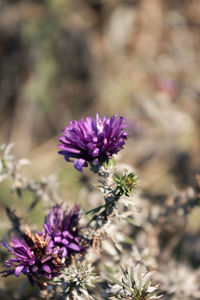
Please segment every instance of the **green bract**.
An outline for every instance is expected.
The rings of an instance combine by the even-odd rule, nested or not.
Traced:
[[[137,178],[134,173],[130,172],[132,173],[127,174],[126,172],[125,174],[117,173],[113,175],[113,179],[116,185],[116,195],[118,195],[120,197],[124,195],[129,197],[132,193],[134,190],[136,186],[137,180]]]

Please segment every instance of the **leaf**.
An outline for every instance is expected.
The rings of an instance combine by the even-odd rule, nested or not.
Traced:
[[[7,160],[12,160],[13,158],[13,156],[9,154],[9,153],[13,147],[14,145],[14,143],[10,143],[10,145],[9,143],[5,149],[4,154],[4,158]]]
[[[115,283],[124,288],[128,291],[133,295],[134,295],[134,290],[133,290],[125,284],[117,279],[111,275],[108,275],[109,278]]]
[[[101,213],[105,208],[105,205],[101,205],[103,206],[100,206],[91,210],[90,210],[85,213],[86,215],[91,214],[93,214],[99,212]]]
[[[143,292],[146,292],[151,282],[151,279],[148,279],[145,284],[143,288]]]
[[[124,236],[124,242],[123,240],[124,243],[132,245],[134,243],[134,239],[133,239],[129,236]]]
[[[127,218],[124,218],[127,222],[138,227],[141,227],[141,225],[137,223],[136,222],[133,218],[129,217],[125,217]]]

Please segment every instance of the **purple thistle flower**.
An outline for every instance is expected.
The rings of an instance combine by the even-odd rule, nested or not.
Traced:
[[[111,158],[113,154],[118,153],[123,147],[127,138],[127,132],[123,131],[127,127],[125,123],[125,119],[121,117],[117,119],[117,116],[115,115],[110,119],[105,116],[102,121],[97,113],[96,118],[86,117],[86,120],[82,119],[79,121],[71,121],[69,126],[66,127],[59,139],[61,143],[58,147],[62,150],[58,152],[65,157],[66,161],[71,162],[70,158],[74,159],[74,166],[78,171],[82,171],[82,167],[88,167],[88,162],[93,164],[98,165]]]
[[[10,259],[6,261],[6,265],[8,269],[1,272],[3,277],[6,277],[10,275],[14,275],[18,277],[22,273],[27,276],[32,285],[35,281],[41,288],[47,284],[47,280],[60,275],[60,271],[65,266],[61,263],[61,259],[58,254],[58,249],[54,248],[54,244],[48,235],[44,232],[44,230],[42,234],[33,234],[32,235],[27,225],[23,238],[19,239],[15,237],[12,238],[12,242],[10,247],[6,242],[0,243],[9,250],[8,251],[16,257]]]
[[[59,247],[59,255],[62,257],[70,257],[70,254],[83,252],[86,248],[80,245],[80,239],[77,226],[78,222],[79,214],[79,207],[74,205],[74,208],[68,212],[68,211],[64,209],[61,205],[55,205],[51,210],[48,216],[45,221],[44,228],[46,232],[51,238],[55,246]]]

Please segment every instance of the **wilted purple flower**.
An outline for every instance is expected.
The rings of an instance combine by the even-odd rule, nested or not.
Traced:
[[[61,257],[65,257],[69,256],[74,253],[79,253],[81,252],[86,248],[80,245],[80,240],[78,232],[78,227],[77,227],[79,215],[79,208],[80,207],[76,206],[71,210],[69,212],[60,205],[55,205],[51,210],[45,222],[44,228],[47,233],[51,238],[55,246],[59,247],[59,254]]]
[[[68,125],[62,133],[64,134],[59,139],[62,144],[57,146],[62,150],[58,152],[63,155],[67,161],[71,162],[70,158],[74,158],[74,166],[77,170],[82,171],[82,167],[87,167],[89,162],[94,163],[92,164],[97,165],[107,160],[113,156],[111,155],[118,153],[123,147],[128,134],[123,130],[126,128],[125,119],[121,117],[117,119],[117,116],[115,115],[110,119],[105,116],[102,121],[97,113],[96,118],[86,117],[86,120],[82,119],[79,121],[71,121],[69,127]]]
[[[15,237],[12,238],[12,242],[10,247],[6,242],[0,243],[9,250],[8,251],[16,257],[10,259],[6,261],[6,265],[8,269],[1,272],[4,277],[11,275],[19,276],[21,272],[27,276],[32,284],[36,281],[39,286],[42,287],[45,285],[46,280],[60,275],[60,270],[64,267],[58,254],[58,249],[54,248],[54,244],[49,236],[44,232],[44,230],[42,234],[31,234],[31,233],[28,227],[26,227],[25,232],[23,238],[19,239]]]

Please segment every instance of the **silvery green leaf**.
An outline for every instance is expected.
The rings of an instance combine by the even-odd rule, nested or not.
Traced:
[[[13,160],[14,157],[12,157],[14,156],[9,154],[14,145],[14,143],[10,143],[10,144],[7,145],[9,146],[6,146],[3,157],[4,157],[5,160]]]
[[[28,159],[22,158],[24,159],[20,159],[17,163],[17,168],[21,168],[19,167],[26,165],[30,165],[31,163]]]

